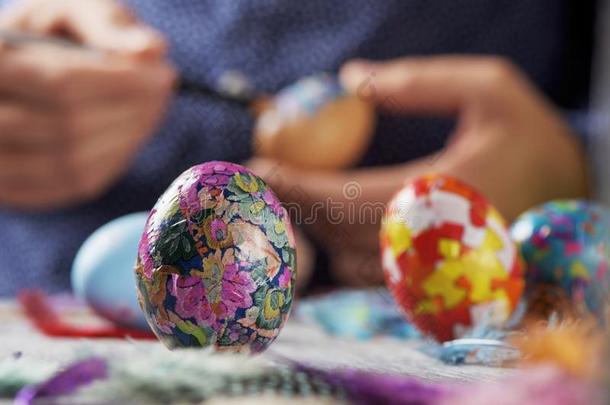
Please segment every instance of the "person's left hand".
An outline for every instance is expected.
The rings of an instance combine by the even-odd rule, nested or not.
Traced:
[[[319,245],[324,246],[329,257],[333,275],[341,284],[358,286],[382,284],[383,280],[378,253],[378,239],[379,225],[385,210],[386,203],[410,175],[415,176],[429,168],[429,162],[424,159],[404,165],[346,171],[314,171],[295,167],[269,159],[256,158],[245,163],[249,168],[266,180],[285,204],[295,225],[301,227],[316,239]]]

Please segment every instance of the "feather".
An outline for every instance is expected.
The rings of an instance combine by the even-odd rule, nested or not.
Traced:
[[[301,364],[294,363],[293,368],[306,373],[311,378],[318,378],[328,383],[336,389],[342,390],[347,397],[354,403],[362,405],[419,405],[432,404],[450,392],[450,386],[443,386],[436,384],[426,383],[416,379],[398,375],[372,373],[360,370],[346,369],[327,370],[317,369]]]
[[[449,396],[444,397],[434,405],[524,405],[528,404],[545,405],[571,405],[576,404],[599,405],[603,404],[599,388],[587,381],[575,378],[555,367],[549,365],[520,370],[512,376],[497,381],[481,382],[460,386]]]
[[[54,376],[42,384],[35,386],[26,386],[19,391],[15,399],[14,405],[29,405],[34,403],[36,399],[54,397],[71,394],[80,388],[98,379],[102,379],[108,377],[106,361],[100,358],[94,357],[77,362]]]
[[[537,323],[530,325],[526,333],[515,335],[511,340],[512,344],[521,350],[524,364],[551,364],[561,369],[572,376],[594,380],[598,379],[602,374],[602,355],[606,338],[594,320],[578,320],[564,321],[556,325],[541,323]]]

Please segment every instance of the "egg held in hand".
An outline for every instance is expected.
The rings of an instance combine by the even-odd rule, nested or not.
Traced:
[[[244,352],[262,352],[277,337],[288,316],[293,300],[296,276],[296,254],[295,241],[287,213],[274,193],[261,179],[242,166],[230,163],[213,161],[193,167],[178,177],[161,197],[152,210],[139,246],[136,274],[141,306],[153,331],[169,347],[213,347],[217,349]]]
[[[422,331],[441,341],[447,341],[457,337],[469,327],[482,325],[494,327],[500,326],[509,319],[520,298],[524,285],[521,260],[514,244],[510,239],[504,220],[495,208],[480,194],[469,186],[453,178],[442,175],[430,175],[417,178],[401,189],[389,203],[380,234],[382,258],[382,264],[387,284],[397,303],[404,311],[408,319]]]
[[[610,285],[610,210],[602,205],[580,200],[566,200],[549,202],[525,212],[514,223],[511,228],[511,234],[516,242],[527,265],[528,297],[544,286],[554,287],[562,289],[570,299],[573,311],[578,315],[594,315],[603,323],[607,322],[607,310]]]
[[[306,77],[283,89],[274,97],[263,102],[258,115],[254,135],[253,150],[260,156],[271,158],[300,167],[319,169],[338,169],[352,166],[360,160],[369,144],[374,130],[375,118],[374,107],[356,95],[346,93],[336,76],[328,74],[320,74]]]

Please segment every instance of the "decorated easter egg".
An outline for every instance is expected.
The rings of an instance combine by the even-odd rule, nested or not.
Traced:
[[[74,294],[85,302],[101,316],[115,323],[127,327],[149,330],[148,325],[140,309],[137,298],[133,270],[135,260],[134,256],[137,251],[139,242],[148,216],[148,212],[141,212],[127,215],[116,219],[101,227],[88,237],[79,250],[73,263],[71,274],[71,281]]]
[[[453,339],[472,326],[499,326],[509,319],[520,298],[524,284],[522,265],[516,247],[510,238],[504,220],[495,208],[480,194],[469,186],[453,178],[442,175],[428,175],[414,179],[397,193],[389,203],[380,234],[383,269],[387,284],[399,306],[404,310],[408,319],[422,331],[441,341]]]
[[[287,213],[274,193],[264,181],[242,166],[225,162],[213,161],[192,167],[177,178],[157,202],[150,214],[139,246],[136,274],[140,303],[153,332],[169,347],[209,347],[244,352],[259,352],[264,350],[278,335],[288,316],[293,300],[296,275],[296,250],[294,236]]]
[[[254,149],[257,154],[304,167],[326,169],[343,168],[357,163],[365,151],[372,136],[375,119],[374,109],[370,104],[355,95],[346,93],[336,76],[324,73],[304,78],[280,91],[276,96],[264,103],[259,114],[255,128]]]
[[[573,200],[550,202],[523,213],[511,226],[511,235],[517,243],[527,266],[527,279],[528,291],[532,292],[541,285],[548,285],[562,288],[570,298],[576,312],[580,314],[592,313],[603,319],[610,285],[610,209],[591,202]]]

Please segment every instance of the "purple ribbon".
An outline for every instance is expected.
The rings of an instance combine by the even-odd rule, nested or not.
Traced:
[[[105,379],[108,375],[108,367],[105,360],[97,357],[94,357],[74,363],[62,371],[56,374],[44,383],[34,386],[27,386],[21,389],[17,394],[15,398],[14,405],[30,405],[40,398],[61,396],[70,394],[98,379]]]

